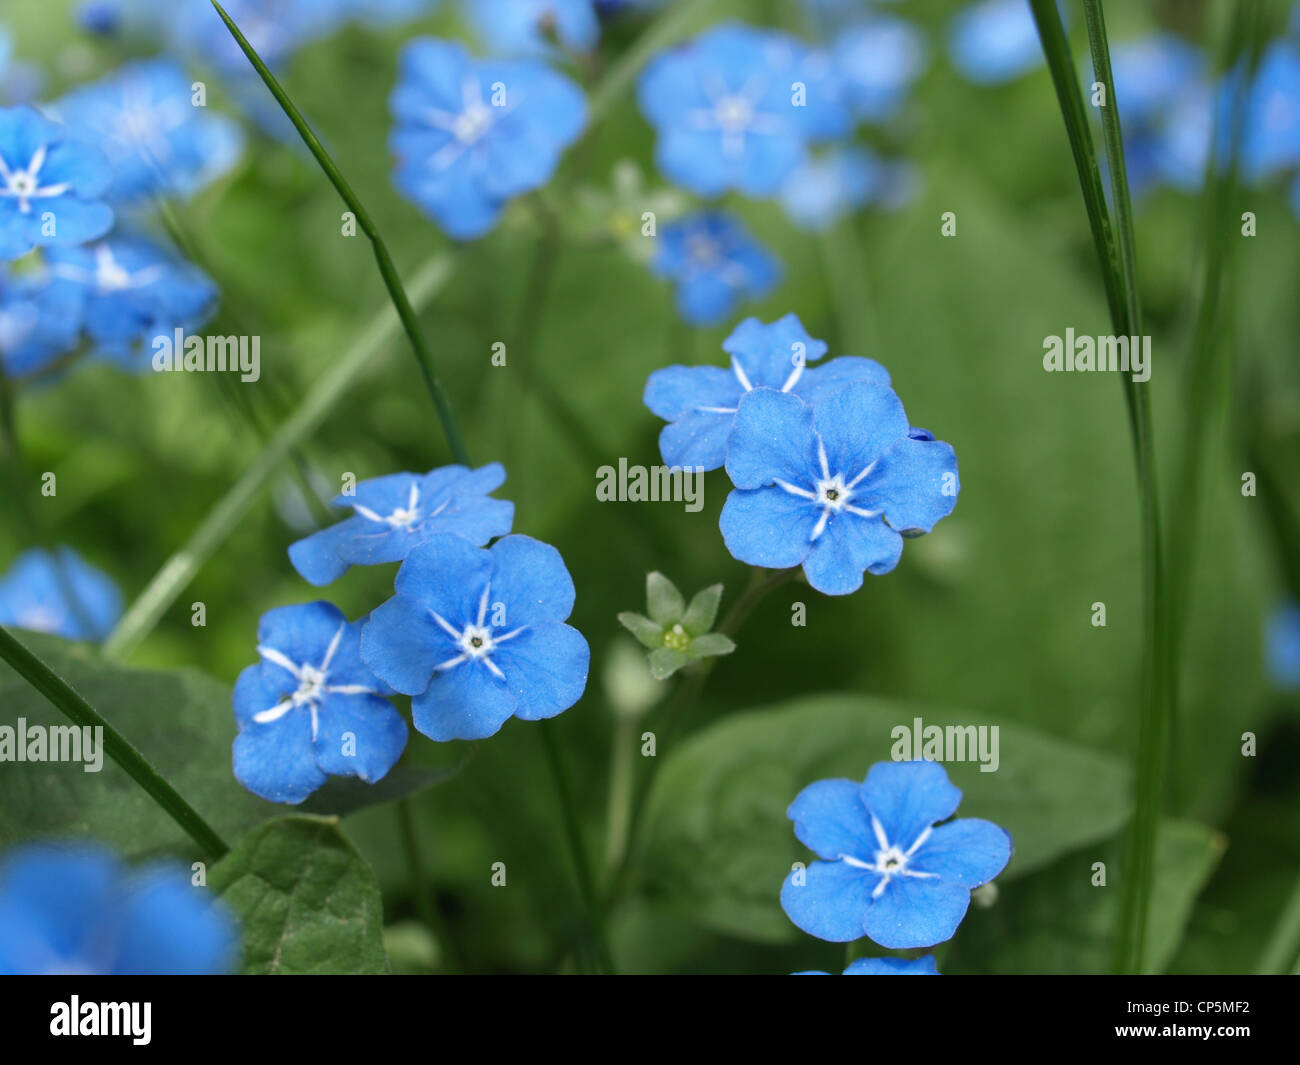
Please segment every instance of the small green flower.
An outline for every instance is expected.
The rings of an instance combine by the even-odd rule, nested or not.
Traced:
[[[647,617],[634,612],[621,612],[618,620],[648,649],[651,674],[661,681],[688,664],[706,657],[727,654],[735,649],[735,644],[727,635],[710,631],[714,623],[723,589],[721,584],[712,585],[697,593],[688,604],[674,584],[660,572],[647,573]]]

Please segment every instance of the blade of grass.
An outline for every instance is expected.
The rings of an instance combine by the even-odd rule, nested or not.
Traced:
[[[167,560],[141,595],[130,606],[104,644],[103,654],[110,659],[122,659],[146,637],[203,565],[237,527],[266,484],[299,443],[307,438],[322,422],[371,364],[375,354],[395,337],[400,323],[392,307],[383,307],[342,357],[326,368],[297,407],[222,499],[211,509],[182,549]],[[417,272],[410,288],[415,305],[424,307],[443,286],[451,274],[452,258],[447,252],[434,255]]]
[[[447,396],[438,379],[433,358],[425,341],[415,313],[387,247],[370,215],[286,92],[217,0],[210,1],[245,55],[301,137],[309,150],[354,216],[371,243],[378,269],[409,340],[450,449],[457,463],[470,465],[468,453]]]
[[[1148,915],[1153,884],[1156,832],[1163,795],[1175,688],[1175,665],[1168,611],[1155,453],[1148,391],[1128,375],[1121,376],[1133,438],[1140,495],[1143,586],[1143,620],[1141,706],[1137,754],[1136,802],[1123,871],[1115,966],[1121,972],[1142,972]],[[1121,127],[1100,0],[1083,0],[1095,76],[1106,86],[1108,96],[1100,116],[1119,233],[1112,227],[1077,74],[1055,0],[1030,0],[1064,119],[1089,218],[1115,335],[1140,337],[1142,326],[1133,217],[1124,161]]]
[[[218,859],[230,849],[215,831],[129,742],[43,661],[5,628],[0,625],[0,656],[27,682],[77,725],[103,729],[103,751],[143,788],[208,855]]]

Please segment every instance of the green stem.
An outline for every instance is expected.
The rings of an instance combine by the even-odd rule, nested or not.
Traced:
[[[208,559],[235,530],[272,476],[296,445],[314,431],[373,363],[374,355],[395,336],[399,324],[391,308],[386,307],[376,315],[344,355],[325,369],[302,401],[223,498],[212,508],[182,549],[169,558],[138,598],[132,603],[104,644],[103,654],[110,658],[123,658],[146,637]],[[430,259],[417,273],[411,289],[417,305],[425,305],[446,282],[451,272],[451,256],[441,252]]]
[[[386,245],[368,212],[287,94],[230,17],[216,0],[210,1],[245,55],[294,126],[313,156],[355,217],[359,226],[370,241],[379,271],[409,340],[450,449],[457,463],[469,465],[470,460],[448,399],[438,379],[432,355],[425,341],[415,313]]]
[[[0,625],[0,655],[18,674],[78,726],[103,728],[103,748],[106,754],[152,797],[165,812],[211,857],[220,858],[230,849],[211,826],[186,802],[142,755],[74,690],[47,665],[4,627]]]
[[[1166,588],[1153,436],[1148,390],[1124,375],[1123,382],[1133,438],[1141,500],[1141,534],[1143,565],[1143,625],[1141,707],[1138,738],[1135,812],[1128,843],[1121,897],[1115,965],[1120,972],[1142,971],[1149,905],[1153,885],[1156,833],[1162,802],[1176,682]],[[1058,96],[1089,219],[1115,334],[1141,337],[1141,309],[1136,272],[1136,248],[1118,108],[1100,0],[1084,0],[1094,71],[1109,93],[1101,117],[1119,233],[1117,239],[1107,210],[1077,75],[1055,0],[1030,0]]]
[[[414,824],[414,810],[411,798],[401,798],[395,805],[401,839],[411,881],[411,889],[416,909],[425,925],[438,943],[440,953],[444,960],[443,969],[450,967],[454,956],[453,943],[437,911],[431,888],[426,876]]]
[[[559,748],[554,735],[554,722],[544,719],[538,725],[548,766],[561,808],[562,821],[575,868],[581,898],[589,919],[598,961],[605,973],[613,973],[613,963],[605,933],[602,903],[597,892],[586,846],[583,840],[577,809]]]
[[[617,721],[610,754],[610,780],[606,816],[605,875],[612,875],[616,870],[627,847],[635,780],[635,764],[634,760],[639,724],[638,717],[620,715]]]

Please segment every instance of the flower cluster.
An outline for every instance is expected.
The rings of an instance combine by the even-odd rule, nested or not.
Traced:
[[[584,637],[565,622],[574,607],[575,589],[558,550],[524,535],[511,535],[513,504],[488,495],[504,483],[505,469],[495,463],[476,469],[453,465],[423,474],[399,473],[363,482],[334,501],[353,510],[352,516],[291,545],[288,555],[299,573],[314,585],[330,584],[352,566],[400,562],[393,596],[367,617],[351,623],[332,603],[317,602],[271,610],[259,622],[258,662],[242,671],[232,700],[239,731],[233,750],[234,774],[250,791],[277,802],[300,803],[331,776],[353,776],[371,783],[384,777],[401,756],[408,738],[407,724],[388,699],[398,693],[410,696],[414,728],[436,741],[483,739],[497,732],[510,717],[533,720],[554,716],[576,703],[585,689],[590,653]]]
[[[848,594],[861,586],[864,571],[879,575],[894,569],[901,556],[904,537],[927,533],[954,508],[959,489],[955,452],[927,431],[912,427],[883,367],[869,358],[839,357],[815,368],[808,365],[826,355],[827,344],[811,337],[792,313],[769,325],[750,318],[740,324],[722,346],[731,356],[731,368],[674,366],[652,373],[645,390],[645,405],[670,423],[660,433],[660,448],[666,464],[713,469],[724,465],[735,487],[725,503],[719,523],[725,544],[735,558],[755,566],[778,569],[802,566],[810,585],[828,595]]]

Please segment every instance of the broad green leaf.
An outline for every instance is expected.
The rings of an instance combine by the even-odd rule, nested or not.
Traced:
[[[1118,915],[1124,843],[1121,835],[1100,847],[1077,850],[1043,870],[1000,889],[997,902],[986,912],[973,908],[958,934],[944,970],[950,973],[1107,973],[1112,971],[1113,934]],[[1162,820],[1157,840],[1155,878],[1149,913],[1144,972],[1155,973],[1165,970],[1182,940],[1194,902],[1219,861],[1226,842],[1219,833],[1195,822]],[[1097,862],[1105,862],[1106,886],[1095,885]]]
[[[332,777],[321,787],[296,808],[302,812],[323,815],[345,816],[366,807],[414,796],[457,775],[465,762],[463,758],[459,763],[443,768],[434,768],[399,766],[392,769],[380,780],[371,784],[354,777]]]
[[[927,725],[997,725],[999,763],[996,771],[984,773],[976,762],[952,762],[945,767],[965,795],[957,816],[981,816],[1003,826],[1014,837],[1015,855],[999,881],[1017,877],[1085,844],[1108,838],[1124,823],[1130,808],[1129,772],[1120,760],[1041,735],[1023,727],[965,712],[946,711],[845,694],[812,696],[734,716],[697,734],[666,756],[647,806],[644,862],[651,890],[664,893],[707,926],[747,938],[781,943],[799,934],[778,905],[779,888],[793,861],[809,859],[809,853],[796,839],[785,809],[808,783],[833,776],[862,780],[873,763],[891,760],[892,730],[900,726],[910,731],[917,716]]]
[[[260,825],[239,840],[230,853],[212,867],[207,883],[233,910],[240,920],[244,973],[254,974],[384,973],[390,971],[383,943],[381,896],[374,872],[339,829],[338,819],[295,814]]]
[[[228,687],[193,670],[162,672],[127,669],[97,660],[92,650],[53,637],[24,633],[23,640],[133,744],[214,829],[229,842],[247,827],[285,810],[248,793],[233,777],[230,748],[236,733]],[[5,762],[0,769],[0,847],[36,836],[83,835],[106,841],[130,858],[167,850],[190,855],[195,843],[117,766],[105,757],[98,772],[86,772],[83,764],[63,762]],[[67,726],[68,720],[6,665],[0,662],[0,725],[15,727],[20,718],[29,726]]]

